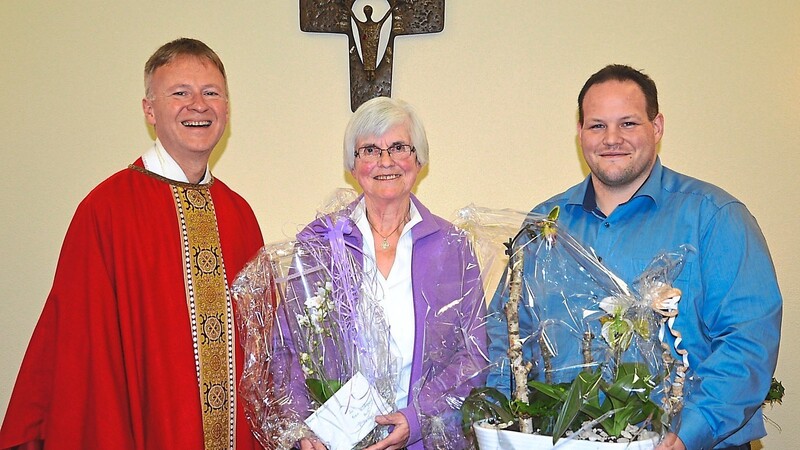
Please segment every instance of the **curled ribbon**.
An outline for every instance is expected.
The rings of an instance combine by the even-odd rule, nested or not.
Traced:
[[[680,290],[662,282],[654,282],[643,296],[643,300],[647,301],[652,309],[661,316],[661,326],[659,332],[659,338],[662,342],[665,363],[673,359],[670,354],[669,348],[664,341],[666,328],[675,338],[674,344],[675,351],[682,357],[682,365],[677,366],[675,377],[672,381],[669,395],[664,398],[664,406],[671,414],[675,414],[682,409],[683,401],[683,390],[687,370],[689,366],[688,357],[688,352],[679,346],[682,341],[681,333],[673,327],[675,319],[678,314],[678,305],[682,294]]]
[[[688,358],[688,352],[678,346],[682,341],[682,337],[681,332],[673,328],[675,318],[678,314],[678,305],[682,294],[680,290],[664,283],[657,282],[643,295],[652,309],[662,316],[662,325],[659,334],[659,338],[663,341],[666,327],[675,338],[674,346],[676,351],[682,358],[684,365],[687,369],[689,365]]]

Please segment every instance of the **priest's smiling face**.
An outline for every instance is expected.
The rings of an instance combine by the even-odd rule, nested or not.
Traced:
[[[226,127],[228,118],[228,105],[225,78],[214,64],[204,59],[188,55],[178,55],[171,62],[156,69],[152,76],[150,95],[143,100],[143,109],[148,122],[153,125],[157,136],[166,150],[179,164],[183,162],[208,160],[210,154],[220,139]]]

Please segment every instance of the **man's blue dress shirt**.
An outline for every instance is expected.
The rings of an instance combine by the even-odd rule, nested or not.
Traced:
[[[674,328],[682,332],[682,347],[689,351],[689,375],[697,384],[687,384],[684,408],[673,427],[688,449],[697,450],[739,445],[766,436],[761,409],[776,365],[780,336],[782,301],[773,264],[763,235],[755,219],[743,204],[720,188],[663,167],[658,158],[649,178],[630,200],[620,205],[607,217],[597,209],[590,175],[581,183],[537,206],[532,212],[545,215],[556,205],[560,207],[559,225],[586,247],[592,249],[606,267],[630,284],[659,253],[676,250],[685,243],[697,250],[687,255],[683,269],[674,284],[682,293]],[[504,321],[488,320],[489,356],[494,361],[505,359],[508,342]],[[488,384],[509,393],[510,379],[506,364],[499,364],[489,376]],[[503,283],[490,306],[490,314],[503,314]],[[520,328],[531,332],[531,316],[522,314]]]

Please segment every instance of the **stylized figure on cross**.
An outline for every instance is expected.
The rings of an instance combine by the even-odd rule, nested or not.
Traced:
[[[372,20],[373,7],[369,5],[365,5],[363,10],[367,20],[361,21],[351,10],[351,16],[356,25],[360,42],[362,65],[368,80],[373,82],[377,65],[381,33],[384,23],[393,11],[393,7],[389,9],[380,20],[376,22]]]
[[[420,34],[442,32],[444,25],[444,0],[388,0],[389,7],[379,21],[373,20],[372,15],[375,10],[374,5],[368,4],[363,7],[364,19],[360,19],[354,10],[355,0],[300,0],[300,27],[302,31],[347,34],[349,41],[350,78],[351,94],[351,110],[354,111],[365,101],[378,96],[391,96],[391,87],[394,47],[394,38],[401,35]],[[383,54],[379,55],[383,26],[389,26],[390,30]]]

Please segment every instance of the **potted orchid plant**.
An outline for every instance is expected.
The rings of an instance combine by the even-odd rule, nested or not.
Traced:
[[[504,375],[513,381],[509,397],[495,386],[474,389],[461,408],[465,431],[474,430],[480,448],[550,448],[556,444],[565,448],[611,448],[652,449],[682,403],[682,386],[687,361],[683,350],[676,346],[677,359],[662,339],[666,332],[670,334],[681,293],[670,284],[680,270],[687,248],[657,257],[631,287],[602,265],[594,255],[557,226],[558,208],[545,217],[526,216],[524,226],[506,245],[507,265],[504,280],[493,301],[494,308],[487,325],[502,326],[507,351],[502,362],[497,362]]]

